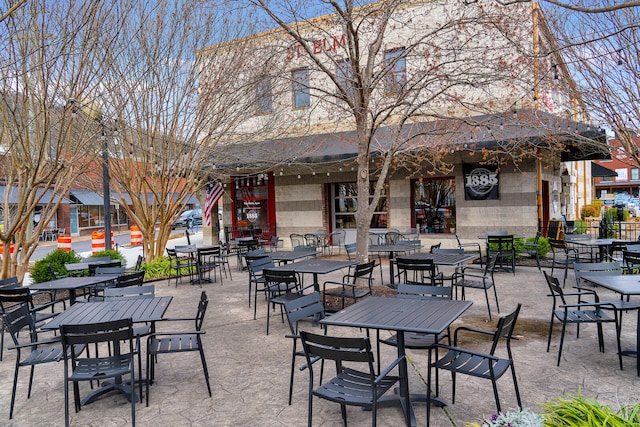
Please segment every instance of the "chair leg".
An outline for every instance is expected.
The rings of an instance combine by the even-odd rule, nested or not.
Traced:
[[[514,383],[515,392],[519,408],[522,408],[521,398],[520,396],[518,384],[514,365],[512,360],[511,365],[511,370]]]
[[[618,353],[620,368],[622,371],[623,369],[622,352],[620,339],[622,316],[622,312],[620,312],[620,317],[616,319],[616,334]]]
[[[198,343],[199,347],[200,356],[204,373],[205,377],[206,384],[208,389],[209,396],[212,397],[212,393],[211,391],[209,378],[209,374],[207,366],[203,348],[202,347],[202,343],[200,342]]]
[[[547,352],[549,352],[550,348],[550,340],[551,342],[553,323],[554,316],[553,313],[551,318],[548,335]]]
[[[492,371],[491,376],[492,386],[494,394],[495,402],[496,400],[497,412],[500,413],[501,411],[501,407],[498,392],[496,380]]]
[[[562,328],[560,341],[559,346],[558,356],[557,361],[557,365],[558,367],[560,363],[562,350],[565,333],[566,327],[566,320],[563,324]]]
[[[489,317],[490,322],[492,319],[490,307],[488,295],[488,292],[486,288],[484,288],[485,298],[486,300]]]
[[[14,379],[12,391],[12,395],[10,407],[10,417],[8,418],[12,419],[13,415],[17,385],[19,368],[19,361],[20,360],[16,359],[16,365],[14,375]]]

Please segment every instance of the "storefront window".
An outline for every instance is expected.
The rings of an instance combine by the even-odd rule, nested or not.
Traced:
[[[341,183],[333,185],[333,211],[335,224],[335,228],[356,229],[355,213],[357,209],[357,183]],[[370,226],[372,228],[387,228],[387,195],[386,190],[384,188],[373,216]],[[373,191],[373,183],[370,187],[370,195]]]
[[[414,200],[414,216],[416,228],[419,228],[421,233],[450,233],[455,232],[456,223],[455,208],[455,178],[421,179],[412,181]]]
[[[234,183],[235,187],[235,216],[234,220],[237,233],[236,237],[259,234],[270,231],[268,212],[268,187],[265,180],[258,180],[255,178],[237,178]]]
[[[99,205],[77,205],[78,227],[82,228],[97,227],[104,227],[104,207]],[[111,225],[128,225],[128,218],[125,211],[113,206],[110,212],[111,216]]]

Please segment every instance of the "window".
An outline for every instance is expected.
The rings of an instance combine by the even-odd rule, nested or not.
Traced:
[[[435,178],[433,179],[421,179],[413,181],[414,211],[415,226],[423,233],[450,233],[456,227],[455,204],[455,178]]]
[[[352,75],[351,65],[349,59],[339,60],[336,64],[336,76],[340,86],[342,86],[346,91],[349,96],[352,100],[354,96],[353,82],[351,81]]]
[[[399,48],[387,51],[384,54],[385,65],[389,70],[389,71],[385,79],[385,95],[393,95],[402,93],[406,83],[406,69],[405,48]]]
[[[631,180],[640,180],[640,169],[636,168],[632,168],[631,171]]]
[[[79,228],[104,227],[104,207],[100,205],[81,205],[77,206],[78,224]],[[128,222],[128,218],[125,211],[117,206],[112,206],[110,210],[111,222],[110,220],[111,225],[126,225]]]
[[[294,108],[301,108],[310,106],[310,99],[309,76],[309,69],[299,69],[292,72],[293,88],[293,104]]]
[[[271,81],[269,77],[263,77],[257,82],[256,87],[256,114],[264,114],[272,112],[272,92]]]
[[[333,207],[334,221],[336,228],[356,229],[355,212],[358,206],[357,199],[357,183],[340,183],[333,186]],[[370,226],[372,228],[387,228],[387,192],[384,188],[375,211]],[[370,195],[373,191],[373,183],[370,188]]]

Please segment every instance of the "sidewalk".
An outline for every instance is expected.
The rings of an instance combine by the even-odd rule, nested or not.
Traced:
[[[291,350],[291,341],[284,337],[289,329],[273,315],[269,335],[265,336],[266,306],[263,300],[258,302],[258,319],[253,321],[253,308],[247,305],[247,273],[232,269],[233,280],[198,286],[189,285],[187,278],[175,288],[174,281],[155,282],[156,294],[174,296],[167,317],[194,316],[200,291],[206,290],[210,302],[205,321],[204,343],[211,379],[213,398],[208,396],[198,354],[160,356],[156,370],[157,381],[151,388],[150,406],[136,404],[136,421],[139,426],[176,425],[211,426],[303,426],[307,419],[307,373],[296,371],[292,406],[287,405]],[[502,314],[510,312],[519,301],[523,305],[516,329],[519,340],[513,343],[514,357],[523,405],[540,411],[539,403],[580,390],[585,397],[597,397],[601,403],[613,406],[640,401],[640,377],[636,377],[635,358],[624,358],[624,371],[619,370],[613,325],[604,325],[606,354],[599,353],[595,325],[583,325],[577,340],[574,327],[568,327],[560,368],[556,366],[560,327],[555,328],[549,354],[546,349],[551,302],[543,275],[533,267],[518,267],[515,275],[502,272],[495,275]],[[13,421],[7,420],[16,351],[5,350],[5,359],[0,364],[0,412],[0,425],[16,426],[35,425],[64,425],[63,390],[63,367],[61,363],[35,369],[32,397],[27,400],[28,369],[21,369]],[[441,396],[449,402],[448,407],[432,409],[432,426],[463,426],[467,422],[479,422],[484,414],[489,416],[496,411],[490,381],[458,376],[455,404],[451,404],[451,383],[449,374],[441,377]],[[81,409],[81,413],[71,415],[72,425],[117,426],[130,425],[129,404],[121,395],[110,394]],[[475,303],[456,324],[490,328],[495,324],[486,322],[487,313],[482,290],[466,294]],[[427,362],[425,351],[410,351],[410,390],[424,394]],[[314,399],[314,426],[342,426],[339,405]],[[504,411],[517,405],[511,377],[507,374],[497,382]],[[635,344],[637,313],[631,312],[623,315],[623,349]],[[402,425],[403,420],[400,408],[387,407],[379,409],[378,420],[380,426]],[[370,426],[370,413],[356,408],[347,408],[348,420],[350,426]],[[351,328],[331,328],[329,334],[363,335],[364,331]],[[382,346],[382,363],[391,362],[395,356],[395,348]],[[425,405],[418,403],[415,407],[419,425],[425,425]],[[485,352],[489,349],[480,343],[470,341],[466,346]],[[341,279],[342,271],[320,278],[324,280]],[[187,243],[185,239],[172,239],[169,245]],[[602,299],[616,297],[599,290]],[[177,326],[159,324],[158,331]],[[81,384],[81,394],[88,393],[88,385]],[[197,237],[192,236],[192,243],[200,243]],[[574,279],[570,273],[569,287]],[[304,328],[314,328],[308,323]]]

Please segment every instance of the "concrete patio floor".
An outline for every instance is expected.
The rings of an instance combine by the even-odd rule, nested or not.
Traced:
[[[194,316],[201,290],[206,291],[210,301],[204,324],[204,343],[214,396],[209,399],[198,354],[168,355],[159,358],[156,370],[156,383],[152,386],[149,408],[145,402],[136,405],[136,421],[139,426],[301,426],[307,423],[307,371],[295,373],[293,405],[287,405],[291,341],[284,337],[289,329],[273,315],[269,336],[265,335],[266,305],[263,299],[258,301],[258,319],[253,321],[253,308],[248,306],[247,273],[232,269],[233,279],[201,286],[190,285],[186,279],[175,288],[173,280],[155,282],[156,294],[174,296],[166,317]],[[640,377],[636,376],[635,358],[624,357],[624,370],[619,370],[613,325],[604,325],[606,354],[599,353],[595,325],[583,325],[577,340],[575,327],[568,328],[561,364],[556,366],[560,327],[555,327],[550,353],[546,349],[551,302],[543,275],[534,267],[518,267],[515,275],[503,272],[495,274],[501,311],[504,315],[513,310],[519,301],[523,304],[516,330],[519,340],[513,343],[514,358],[523,405],[538,412],[540,403],[567,394],[581,393],[613,407],[640,401]],[[13,421],[8,418],[16,351],[5,349],[5,358],[0,364],[0,425],[13,426],[64,425],[63,364],[55,363],[36,367],[32,396],[27,399],[29,369],[21,369]],[[478,422],[496,411],[490,381],[458,376],[455,404],[451,404],[451,378],[443,373],[440,393],[450,404],[444,408],[432,408],[432,426],[462,426],[468,422]],[[122,395],[111,393],[86,406],[77,414],[70,408],[72,426],[125,426],[131,424],[129,403]],[[470,291],[466,296],[475,303],[453,326],[470,325],[491,328],[497,320],[489,321],[482,291]],[[427,357],[423,351],[410,351],[410,391],[424,394]],[[314,426],[342,426],[339,405],[314,399]],[[623,349],[635,346],[637,311],[623,315]],[[498,383],[503,411],[517,406],[510,375],[505,375]],[[400,407],[385,407],[378,411],[379,426],[395,426],[404,424]],[[350,426],[366,426],[371,424],[370,413],[356,408],[347,408]],[[363,335],[364,331],[352,328],[330,328],[329,334]],[[394,360],[396,349],[382,345],[382,364]],[[418,425],[426,425],[425,404],[415,404]],[[486,352],[489,346],[473,341],[465,345]],[[600,289],[601,300],[618,297]],[[320,280],[340,279],[342,272],[336,272]],[[88,384],[80,384],[82,396],[90,391]],[[157,330],[177,327],[173,324],[159,324]],[[566,287],[575,283],[571,271]],[[376,284],[381,279],[375,270]],[[494,312],[496,302],[490,299]],[[310,323],[302,327],[314,328]]]

